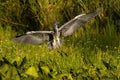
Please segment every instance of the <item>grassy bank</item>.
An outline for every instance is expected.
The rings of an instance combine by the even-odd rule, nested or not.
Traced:
[[[3,28],[0,28],[1,32],[0,38],[1,42],[0,49],[1,54],[0,57],[1,64],[0,68],[1,78],[4,79],[46,79],[74,79],[119,79],[120,75],[119,76],[120,68],[120,54],[119,37],[114,32],[114,26],[110,27],[108,24],[108,28],[112,28],[113,30],[113,31],[106,30],[102,33],[98,33],[97,30],[99,28],[93,28],[95,29],[89,28],[91,27],[87,25],[85,30],[81,27],[78,32],[71,36],[66,39],[64,45],[62,46],[58,49],[54,50],[50,50],[46,48],[45,44],[41,45],[26,45],[12,42],[11,39],[15,34],[15,32],[12,32],[9,26],[4,31]]]

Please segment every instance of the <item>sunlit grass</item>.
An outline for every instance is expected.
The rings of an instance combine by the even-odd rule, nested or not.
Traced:
[[[119,41],[115,39],[119,38],[117,37],[115,32],[114,29],[109,30],[109,28],[113,28],[109,25],[108,28],[102,33],[96,32],[98,28],[91,28],[87,25],[86,24],[86,29],[80,28],[75,34],[70,37],[67,38],[63,41],[65,42],[59,49],[51,50],[47,49],[45,44],[41,45],[26,45],[13,42],[11,40],[15,35],[8,26],[7,29],[4,29],[0,27],[1,32],[0,33],[0,43],[1,43],[0,47],[1,57],[0,55],[0,60],[4,60],[2,59],[5,58],[12,64],[13,64],[15,60],[17,63],[17,65],[20,65],[23,58],[26,58],[25,64],[23,68],[23,69],[27,69],[31,66],[35,66],[37,65],[44,66],[48,66],[49,69],[53,71],[50,73],[49,74],[57,78],[63,77],[65,76],[71,74],[73,79],[81,79],[85,78],[88,79],[92,78],[96,79],[100,78],[101,79],[110,79],[108,78],[115,79],[113,78],[119,79],[120,75],[119,76],[120,68],[120,52]],[[25,72],[24,71],[20,73],[22,74]],[[52,73],[56,73],[57,74],[52,74]]]

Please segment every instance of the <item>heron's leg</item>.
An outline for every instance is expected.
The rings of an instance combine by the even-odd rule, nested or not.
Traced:
[[[54,38],[52,41],[48,42],[47,47],[50,49],[55,49],[59,47],[59,46],[56,40]]]
[[[52,43],[54,49],[58,48],[59,47],[58,43],[56,39],[54,39]]]
[[[62,45],[64,41],[63,40],[59,40],[59,44],[55,39],[55,41],[51,41],[47,43],[47,47],[50,49],[54,49],[58,48]]]

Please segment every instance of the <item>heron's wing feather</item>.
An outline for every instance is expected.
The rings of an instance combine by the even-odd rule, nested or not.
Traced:
[[[45,34],[36,33],[32,34],[26,34],[12,39],[13,41],[25,44],[40,44],[44,42],[45,40],[49,40],[49,38],[51,34]]]
[[[30,31],[25,34],[32,34],[36,33],[45,34],[51,34],[55,32],[53,31]]]
[[[99,14],[100,10],[96,10],[96,11],[90,13],[84,14],[79,15],[74,18],[60,27],[59,29],[61,32],[63,37],[64,35],[64,37],[72,35],[72,33],[74,33],[79,27],[84,25],[85,24],[94,17]]]

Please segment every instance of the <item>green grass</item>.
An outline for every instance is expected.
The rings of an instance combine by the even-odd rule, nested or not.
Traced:
[[[1,26],[0,29],[0,54],[1,52],[0,59],[1,60],[0,69],[1,79],[18,79],[16,80],[23,79],[27,80],[32,79],[59,79],[69,79],[71,80],[75,79],[79,80],[84,79],[100,79],[107,80],[120,79],[120,53],[119,38],[116,34],[114,30],[114,24],[113,26],[108,24],[106,28],[100,33],[98,32],[98,28],[91,28],[91,26],[95,26],[96,25],[87,26],[92,23],[88,23],[86,26],[85,30],[81,28],[73,35],[72,36],[65,39],[65,43],[58,49],[52,50],[47,49],[45,44],[41,45],[27,45],[11,42],[11,38],[15,36],[15,32],[13,32],[9,26],[5,29],[4,30]]]

